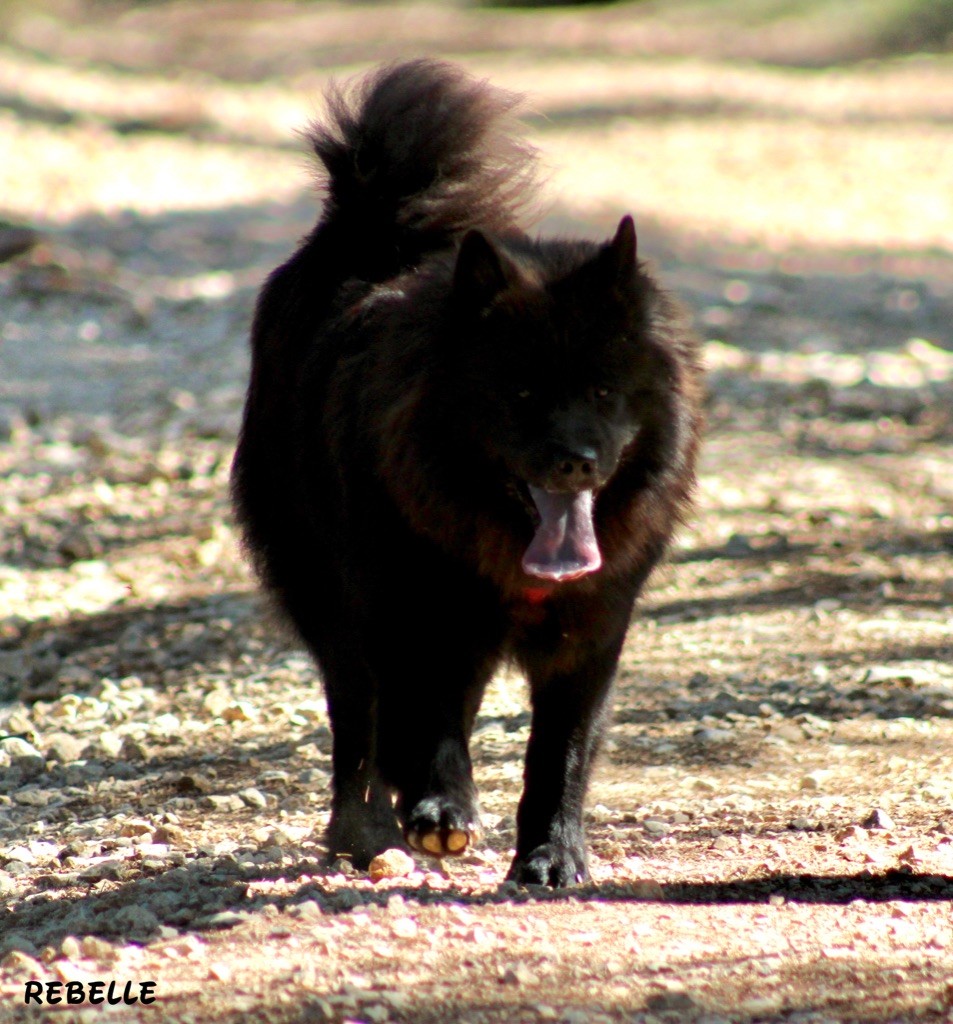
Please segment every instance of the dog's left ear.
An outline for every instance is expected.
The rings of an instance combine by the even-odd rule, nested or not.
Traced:
[[[637,235],[632,215],[626,215],[621,220],[614,238],[606,245],[601,255],[600,262],[607,277],[613,286],[625,286],[631,283],[635,273],[637,249]]]
[[[507,287],[514,272],[506,259],[479,230],[469,230],[462,240],[458,254],[454,274],[453,290],[465,305],[480,312],[490,305],[497,295]]]

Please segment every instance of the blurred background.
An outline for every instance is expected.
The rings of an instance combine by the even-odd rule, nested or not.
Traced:
[[[953,6],[952,0],[679,0],[609,4],[345,3],[230,0],[132,3],[121,0],[0,1],[0,256],[5,311],[0,426],[70,414],[98,416],[135,434],[178,416],[198,429],[235,432],[245,354],[242,340],[255,287],[312,222],[318,208],[300,130],[320,109],[321,90],[331,76],[347,77],[378,61],[420,54],[440,54],[527,96],[527,124],[547,171],[541,230],[606,234],[624,211],[636,214],[644,254],[655,257],[695,309],[701,333],[730,347],[710,352],[714,370],[751,369],[751,349],[901,350],[892,372],[926,380],[902,346],[912,337],[951,347],[948,255],[953,247]],[[855,360],[839,366],[842,381],[860,383],[870,375]],[[180,379],[179,407],[168,397],[185,359],[192,377]]]
[[[551,4],[248,2],[123,2],[119,0],[4,1],[0,7],[0,214],[5,223],[0,250],[12,262],[0,267],[7,311],[1,396],[6,423],[70,412],[119,416],[134,433],[165,415],[170,369],[184,354],[168,346],[184,332],[195,339],[196,379],[179,390],[204,395],[200,414],[234,429],[244,357],[243,334],[254,288],[315,218],[316,199],[299,130],[318,112],[328,77],[353,75],[374,62],[424,53],[442,55],[527,96],[527,122],[548,174],[541,229],[605,234],[624,211],[637,215],[644,253],[660,260],[696,309],[701,330],[712,340],[745,347],[892,348],[915,336],[949,348],[950,293],[916,282],[929,272],[942,279],[953,242],[953,8],[951,0],[673,0],[663,3]],[[825,279],[809,281],[799,309],[786,309],[791,283],[763,275],[804,267],[826,272],[893,272],[908,283],[879,283],[872,298]],[[869,300],[883,317],[872,323],[853,314]],[[731,367],[741,357],[718,349],[712,359]],[[101,345],[120,342],[122,351],[103,357]],[[68,310],[47,303],[69,294]]]
[[[530,123],[556,175],[549,195],[558,206],[587,213],[625,207],[694,230],[781,248],[789,245],[950,247],[949,52],[953,49],[953,4],[947,0],[670,0],[664,3],[536,4],[251,2],[123,2],[116,0],[0,2],[3,159],[0,200],[10,213],[55,222],[92,212],[182,210],[289,197],[302,187],[295,131],[314,114],[327,77],[353,74],[373,62],[426,53],[454,59],[529,97]]]

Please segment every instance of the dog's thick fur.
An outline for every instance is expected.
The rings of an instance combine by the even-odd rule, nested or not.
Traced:
[[[313,127],[310,140],[327,173],[324,214],[295,254],[272,274],[260,295],[252,335],[252,373],[233,475],[234,504],[258,573],[313,654],[323,678],[333,733],[333,790],[328,852],[362,866],[387,847],[405,844],[439,855],[462,853],[479,833],[479,814],[467,744],[485,687],[502,660],[515,662],[528,677],[533,711],[511,879],[562,886],[588,878],[582,806],[634,601],[688,507],[699,435],[701,383],[696,348],[678,309],[636,258],[635,230],[627,216],[609,243],[529,239],[517,225],[519,208],[532,197],[532,155],[511,129],[515,99],[442,62],[420,60],[384,67],[353,88],[331,92],[326,121]]]

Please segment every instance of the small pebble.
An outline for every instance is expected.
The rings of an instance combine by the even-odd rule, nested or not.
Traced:
[[[698,1010],[698,1005],[694,999],[684,991],[673,990],[654,994],[649,996],[646,1002],[646,1008],[650,1011],[656,1013],[676,1013],[683,1014]]]
[[[232,812],[242,810],[245,806],[245,802],[239,794],[211,794],[202,798],[201,805],[216,812]]]
[[[372,881],[377,882],[383,879],[390,878],[404,877],[412,873],[415,868],[414,859],[404,851],[396,848],[392,848],[385,851],[372,859],[370,863],[368,872]]]
[[[823,782],[829,773],[824,771],[816,771],[803,776],[800,782],[800,789],[805,790],[818,790],[822,788]]]
[[[258,788],[251,787],[239,791],[238,796],[247,806],[257,809],[263,809],[267,807],[268,803],[267,798]]]
[[[80,949],[83,957],[101,962],[115,959],[116,953],[114,948],[110,943],[103,939],[96,936],[85,936],[80,941]]]
[[[721,729],[708,727],[702,727],[694,731],[692,735],[693,740],[699,743],[712,745],[729,743],[733,741],[734,737],[731,731],[725,729]]]
[[[406,917],[397,919],[392,925],[391,928],[392,933],[398,937],[407,939],[417,937],[419,930],[417,923],[412,918]]]
[[[528,968],[524,965],[519,965],[514,968],[510,967],[506,968],[502,973],[499,978],[500,983],[504,985],[516,985],[521,987],[525,987],[537,984],[538,980],[537,976]]]
[[[220,929],[232,928],[243,924],[247,921],[247,916],[243,914],[230,911],[222,911],[203,919],[201,923],[204,927]]]
[[[862,822],[863,827],[867,829],[886,830],[893,830],[895,827],[894,821],[887,812],[878,808],[874,808],[870,813]]]
[[[43,977],[45,970],[44,965],[36,958],[18,949],[13,949],[0,959],[0,969],[12,975],[38,978]],[[3,945],[9,946],[9,939]]]

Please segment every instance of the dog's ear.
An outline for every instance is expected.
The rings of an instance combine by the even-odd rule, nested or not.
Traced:
[[[631,215],[625,215],[621,220],[614,238],[604,248],[600,257],[600,263],[608,279],[613,286],[624,287],[631,284],[636,269],[637,241],[635,225]]]
[[[484,310],[501,291],[511,283],[513,269],[482,233],[471,229],[462,240],[456,262],[453,287],[455,294],[474,310]]]

